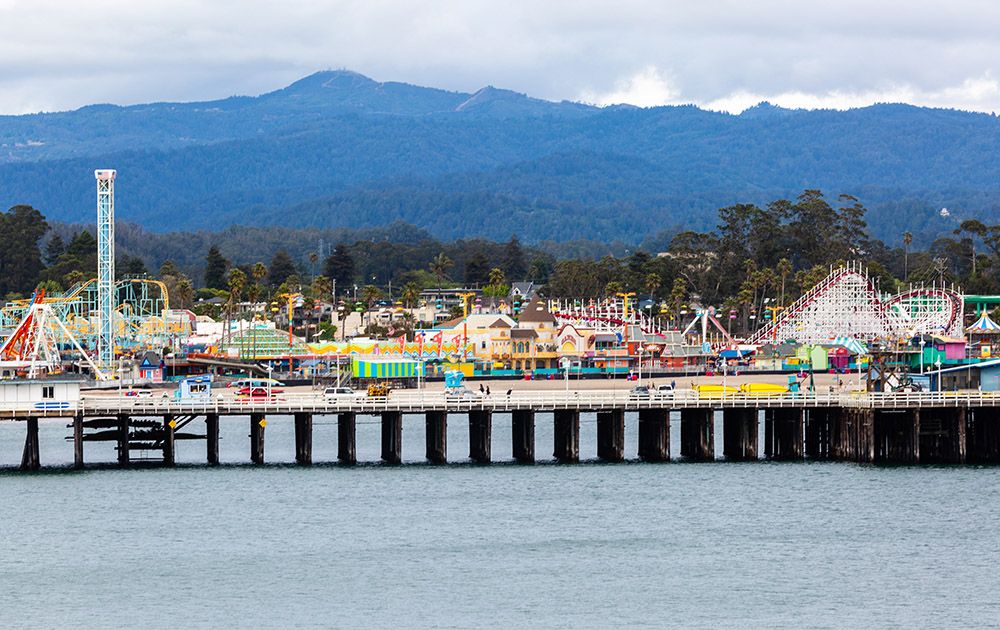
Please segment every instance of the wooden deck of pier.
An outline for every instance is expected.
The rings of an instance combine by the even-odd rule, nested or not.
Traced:
[[[249,460],[257,465],[265,462],[264,441],[268,419],[294,422],[296,463],[312,464],[312,428],[314,416],[337,416],[339,463],[356,464],[356,416],[371,415],[381,418],[381,459],[390,465],[402,462],[403,415],[423,414],[426,421],[426,460],[439,465],[448,462],[447,426],[450,416],[464,416],[468,421],[470,460],[484,465],[491,462],[493,413],[511,413],[511,445],[517,463],[533,463],[536,458],[534,433],[538,413],[551,418],[554,429],[553,456],[558,462],[580,462],[580,413],[597,414],[597,458],[614,463],[626,459],[625,428],[627,414],[638,424],[637,458],[647,462],[670,461],[671,414],[679,417],[680,457],[694,461],[715,460],[715,415],[722,412],[723,459],[731,461],[757,460],[762,425],[764,458],[775,460],[817,459],[880,463],[991,463],[1000,461],[1000,397],[985,393],[843,393],[707,398],[688,391],[639,397],[624,391],[562,391],[499,393],[484,397],[451,397],[442,392],[404,391],[383,398],[351,397],[328,399],[320,395],[289,395],[260,401],[223,397],[198,402],[120,397],[95,397],[60,406],[15,403],[0,407],[0,418],[25,421],[26,433],[21,469],[39,469],[38,418],[53,417],[71,419],[75,466],[84,467],[84,444],[95,441],[115,441],[120,466],[130,466],[132,451],[159,452],[164,465],[173,465],[177,440],[205,440],[207,464],[219,464],[219,418],[225,416],[249,417]]]

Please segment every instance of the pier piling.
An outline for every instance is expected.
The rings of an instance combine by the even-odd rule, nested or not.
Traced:
[[[74,469],[82,469],[84,466],[83,428],[83,415],[78,413],[74,416],[73,421],[74,462]]]
[[[250,432],[251,460],[253,464],[264,464],[264,441],[266,422],[264,414],[258,413],[251,413],[250,418]]]
[[[765,438],[764,443],[765,455],[768,459],[779,460],[795,460],[803,458],[804,450],[804,411],[800,408],[771,408],[765,410]]]
[[[614,410],[610,411],[597,412],[597,455],[599,459],[611,462],[620,462],[624,460],[624,450],[625,414],[624,410]]]
[[[37,417],[28,417],[25,422],[26,428],[26,433],[25,440],[20,467],[21,471],[37,471],[40,467],[38,424]]]
[[[443,464],[447,463],[447,414],[443,411],[429,411],[425,413],[425,427],[426,458],[430,463],[437,464]]]
[[[714,430],[714,421],[713,410],[709,408],[686,408],[681,410],[681,456],[691,460],[702,461],[713,460],[715,455]]]
[[[127,467],[130,462],[130,418],[126,415],[119,415],[117,418],[117,454],[119,467]]]
[[[554,450],[553,455],[558,462],[565,463],[579,463],[579,411],[572,409],[560,409],[554,411]]]
[[[670,423],[669,410],[663,409],[641,409],[638,413],[638,456],[642,461],[651,462],[664,462],[670,460]]]
[[[382,461],[388,464],[401,464],[402,430],[402,413],[398,411],[386,411],[381,413],[381,437],[382,441],[381,456]]]
[[[876,410],[874,414],[875,462],[916,464],[920,462],[920,436],[921,414],[919,409]]]
[[[978,463],[995,463],[1000,462],[1000,411],[996,408],[976,407],[970,409],[967,414],[966,450],[967,456],[967,461]]]
[[[338,414],[338,461],[342,464],[349,465],[353,465],[357,463],[356,450],[356,414],[352,412],[345,412]]]
[[[487,464],[491,462],[492,416],[491,411],[481,410],[471,410],[469,414],[469,443],[470,449],[469,458],[476,463]]]
[[[175,435],[174,428],[176,424],[172,416],[168,415],[163,417],[162,426],[162,458],[164,466],[173,466],[175,462]]]
[[[311,465],[312,461],[312,452],[313,416],[309,413],[298,412],[294,414],[295,444],[295,460],[298,465]]]
[[[535,413],[530,410],[513,410],[512,415],[512,452],[514,460],[521,464],[530,464],[535,462]]]
[[[219,414],[208,414],[205,419],[206,425],[206,451],[207,463],[210,465],[219,465]]]
[[[805,455],[812,459],[830,459],[832,455],[832,433],[835,416],[838,412],[837,408],[827,407],[811,408],[806,410],[805,429]]]
[[[958,407],[936,408],[930,407],[920,411],[919,442],[920,460],[925,463],[965,463],[967,455],[967,409]]]
[[[758,421],[756,409],[728,408],[723,411],[723,455],[728,460],[739,461],[756,460],[758,456]]]

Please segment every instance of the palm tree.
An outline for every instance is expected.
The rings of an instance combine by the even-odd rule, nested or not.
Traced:
[[[778,261],[777,268],[778,275],[780,279],[780,294],[778,306],[784,306],[786,282],[787,278],[791,275],[793,268],[791,263],[787,258],[783,258]]]
[[[362,290],[362,299],[366,306],[366,313],[368,316],[368,323],[371,324],[370,315],[371,309],[374,303],[381,295],[381,291],[374,285],[365,285]]]
[[[438,278],[439,282],[444,282],[448,277],[448,270],[455,264],[444,252],[440,252],[429,264],[430,271]]]
[[[401,296],[405,306],[409,308],[416,304],[420,294],[420,290],[416,283],[412,282],[409,282],[404,285]]]
[[[912,234],[908,231],[904,231],[903,235],[904,253],[904,281],[908,280],[908,251],[913,239]]]
[[[316,275],[316,266],[319,260],[319,254],[315,252],[311,252],[308,257],[311,264],[311,273],[314,278]]]
[[[663,284],[659,275],[656,272],[647,274],[644,285],[647,292],[652,298],[656,293]]]

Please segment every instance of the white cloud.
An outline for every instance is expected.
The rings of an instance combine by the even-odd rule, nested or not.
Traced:
[[[936,3],[907,0],[839,0],[835,2],[660,0],[444,0],[219,0],[88,0],[0,0],[0,113],[71,108],[94,102],[134,103],[156,100],[194,100],[268,91],[318,69],[346,67],[382,80],[398,80],[470,92],[490,83],[549,99],[582,98],[601,103],[621,101],[643,105],[688,102],[734,110],[763,98],[792,106],[850,106],[876,100],[898,100],[992,111],[1000,69],[1000,3],[970,0]]]
[[[652,66],[647,67],[627,78],[617,82],[614,90],[604,94],[596,94],[592,92],[584,92],[580,97],[580,101],[604,106],[619,104],[629,104],[641,107],[651,107],[676,103],[679,96],[678,92],[656,67]]]
[[[737,113],[764,101],[787,108],[800,109],[845,109],[862,107],[878,103],[905,103],[928,107],[951,108],[988,112],[996,111],[1000,102],[1000,83],[988,74],[978,78],[968,79],[957,85],[945,87],[939,90],[922,90],[912,85],[888,86],[884,89],[853,92],[834,90],[821,93],[808,93],[800,91],[792,91],[770,94],[740,91],[700,104],[707,109]]]

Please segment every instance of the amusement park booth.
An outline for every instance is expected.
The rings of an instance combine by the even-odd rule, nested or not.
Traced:
[[[928,373],[931,391],[950,391],[966,389],[994,392],[1000,391],[1000,359],[993,360],[936,370]]]
[[[142,355],[138,368],[138,376],[140,380],[147,381],[151,383],[163,383],[164,367],[162,359],[156,352],[148,351]]]
[[[180,401],[206,401],[211,399],[211,386],[213,377],[210,373],[186,378],[180,381],[175,397]]]
[[[18,380],[0,381],[0,404],[7,403],[32,403],[35,409],[58,409],[69,408],[79,402],[80,383],[77,381],[41,379],[39,380]]]

